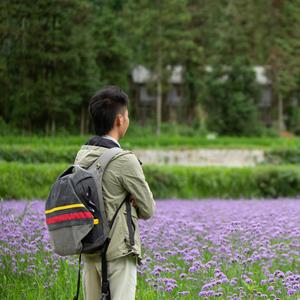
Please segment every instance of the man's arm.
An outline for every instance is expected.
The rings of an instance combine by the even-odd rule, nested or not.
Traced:
[[[133,153],[126,155],[126,160],[123,165],[121,171],[121,177],[124,188],[133,196],[134,200],[134,205],[137,210],[138,217],[142,219],[148,219],[153,216],[156,207],[155,202],[153,198],[153,195],[147,183],[141,166],[138,160]]]

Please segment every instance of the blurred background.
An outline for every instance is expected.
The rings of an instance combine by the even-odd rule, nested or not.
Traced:
[[[300,102],[300,1],[266,0],[166,0],[162,1],[139,0],[58,0],[16,1],[1,0],[0,5],[0,86],[0,198],[45,198],[52,181],[68,164],[72,163],[79,148],[94,133],[87,110],[90,97],[105,85],[118,85],[129,94],[131,126],[121,144],[124,149],[131,149],[143,161],[145,172],[156,197],[198,198],[217,197],[222,198],[298,196],[300,189]],[[13,180],[16,188],[10,187]]]
[[[99,89],[108,84],[118,85],[129,94],[131,119],[139,126],[146,127],[158,134],[167,130],[168,125],[161,128],[161,123],[170,124],[178,133],[204,135],[210,132],[220,135],[241,136],[275,136],[281,133],[300,134],[300,110],[299,106],[300,72],[300,2],[296,0],[291,1],[275,0],[236,0],[228,1],[186,0],[142,1],[124,0],[62,0],[14,1],[2,0],[0,6],[0,35],[1,39],[0,54],[0,134],[36,134],[45,135],[68,134],[89,134],[92,130],[87,110],[88,100]]]

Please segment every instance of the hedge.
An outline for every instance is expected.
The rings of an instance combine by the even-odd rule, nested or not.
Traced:
[[[144,166],[145,174],[155,198],[210,198],[214,197],[221,198],[261,198],[292,197],[300,195],[300,169],[294,166],[264,166],[253,168],[187,167],[170,166],[166,167],[154,166]],[[24,199],[47,198],[49,189],[55,179],[68,165],[66,164],[22,164],[14,162],[10,163],[6,162],[0,164],[0,198],[9,199]]]
[[[30,145],[32,144],[24,145],[0,145],[0,161],[14,162],[12,161],[27,163],[71,163],[74,161],[76,154],[80,148],[80,145],[71,145],[67,146],[61,145],[44,145],[42,142],[41,145]],[[265,164],[300,164],[300,148],[295,147],[293,148],[274,148],[265,150]]]
[[[299,147],[297,148],[285,148],[273,149],[266,151],[265,152],[266,163],[269,164],[300,164],[300,149]]]
[[[53,146],[41,145],[37,146],[33,145],[0,145],[0,161],[30,163],[72,163],[80,147],[75,145],[67,146],[59,145],[61,146],[51,145]]]
[[[120,142],[124,148],[173,148],[177,149],[186,148],[203,148],[248,149],[262,149],[295,148],[300,147],[300,138],[259,137],[218,137],[214,139],[195,134],[194,136],[180,135],[176,135],[163,133],[159,136],[150,133],[144,132],[137,135],[126,135]],[[58,136],[54,137],[24,136],[0,136],[0,145],[23,145],[39,147],[42,146],[58,147],[65,146],[74,146],[79,147],[87,141],[92,135],[87,136]]]

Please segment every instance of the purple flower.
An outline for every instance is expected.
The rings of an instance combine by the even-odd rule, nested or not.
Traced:
[[[284,199],[268,200],[212,200],[191,201],[169,200],[157,201],[157,210],[155,216],[147,221],[139,220],[139,224],[144,256],[143,265],[138,266],[138,271],[145,283],[154,287],[158,298],[166,292],[169,299],[186,295],[192,299],[197,299],[197,292],[194,287],[202,288],[198,295],[205,298],[216,297],[231,299],[246,299],[252,297],[247,288],[243,289],[243,282],[249,284],[259,282],[261,286],[266,285],[265,294],[256,291],[260,298],[273,298],[272,293],[284,299],[284,295],[295,296],[300,292],[300,275],[296,267],[299,263],[299,219],[300,209],[299,200]],[[1,260],[0,265],[2,272],[44,277],[51,270],[52,278],[46,285],[43,281],[40,286],[52,286],[62,262],[67,261],[69,268],[77,269],[76,259],[64,258],[54,254],[45,225],[44,210],[44,201],[2,201],[0,205],[0,222],[1,226],[0,245]],[[238,270],[244,270],[241,276]]]

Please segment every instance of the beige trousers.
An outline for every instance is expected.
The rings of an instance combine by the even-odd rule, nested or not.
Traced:
[[[137,260],[135,256],[131,255],[129,255],[107,262],[107,266],[108,278],[110,284],[111,300],[134,300],[135,296],[137,277]],[[83,267],[83,284],[84,300],[100,300],[101,290],[101,259],[88,259],[83,257],[84,266]]]

